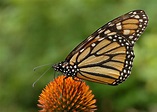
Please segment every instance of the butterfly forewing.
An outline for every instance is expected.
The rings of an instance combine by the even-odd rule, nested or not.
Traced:
[[[54,66],[55,70],[59,71],[65,74],[67,77],[72,76],[73,78],[77,77],[81,79],[87,80],[95,82],[108,84],[112,85],[116,85],[126,80],[126,79],[131,73],[132,65],[134,57],[133,47],[135,42],[137,41],[139,37],[144,31],[146,27],[148,22],[148,18],[144,11],[142,10],[136,10],[125,14],[109,22],[105,25],[100,28],[96,31],[90,36],[78,45],[67,57],[64,61]]]
[[[99,34],[100,36],[101,37],[113,35],[119,34],[120,35],[124,38],[126,38],[130,43],[133,46],[136,41],[137,41],[139,37],[144,31],[148,23],[148,18],[144,11],[142,10],[136,10],[129,12],[109,22],[101,27],[97,30],[91,35],[77,46],[67,57],[66,60],[68,60],[77,52],[83,48],[84,48],[85,45],[94,39],[96,41],[95,39]]]
[[[130,43],[134,45],[134,43],[138,40],[139,36],[143,33],[148,23],[148,18],[144,11],[142,10],[134,10],[136,11],[132,11],[125,14],[109,22],[105,25],[100,28],[95,32],[92,34],[93,36],[96,35],[103,33],[104,33],[109,36],[110,35],[114,35],[118,34],[122,36],[127,39]]]

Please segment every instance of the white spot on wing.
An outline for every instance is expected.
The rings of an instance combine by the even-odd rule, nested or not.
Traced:
[[[129,36],[130,40],[131,39],[135,36]]]
[[[80,52],[83,52],[84,50],[85,49],[81,49]]]
[[[143,19],[139,19],[140,22],[143,22]]]
[[[138,18],[136,19],[140,18],[139,15],[136,15],[135,18]]]
[[[129,35],[130,34],[130,30],[124,30],[123,34],[125,35]]]
[[[119,25],[115,27],[119,30],[123,29],[122,28],[122,27],[123,26]]]
[[[103,33],[106,34],[107,34],[111,32],[110,30],[107,30]]]
[[[107,36],[111,35],[115,35],[116,33],[117,32],[112,32],[106,35],[109,35]]]
[[[97,44],[94,43],[92,43],[92,47],[93,47]]]
[[[105,38],[101,38],[97,41],[101,41]]]

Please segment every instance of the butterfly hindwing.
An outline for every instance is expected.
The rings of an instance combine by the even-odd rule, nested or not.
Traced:
[[[132,63],[134,58],[134,54],[132,48],[127,40],[118,35],[112,35],[103,38],[99,37],[100,38],[96,41],[94,41],[89,46],[77,53],[75,55],[73,59],[72,57],[70,61],[72,65],[73,64],[75,64],[71,62],[75,62],[78,63],[79,73],[78,71],[76,77],[83,79],[89,80],[94,82],[105,83],[112,85],[116,85],[122,82],[130,75],[132,67]],[[96,40],[98,38],[97,36]]]

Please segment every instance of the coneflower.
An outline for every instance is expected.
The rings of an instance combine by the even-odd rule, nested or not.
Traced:
[[[39,102],[38,107],[42,108],[41,109],[40,112],[79,112],[94,112],[96,109],[96,104],[95,106],[96,101],[94,98],[94,96],[89,88],[89,86],[87,86],[85,82],[79,81],[75,81],[80,79],[73,80],[71,77],[64,79],[66,77],[62,75],[63,76],[60,76],[53,81],[52,81],[43,89],[41,94],[40,94],[38,102]]]

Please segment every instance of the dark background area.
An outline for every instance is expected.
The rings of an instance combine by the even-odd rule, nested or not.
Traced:
[[[157,39],[157,1],[155,0],[107,0],[66,0],[62,1],[52,0],[0,0],[0,112],[34,112],[38,110],[37,105],[38,97],[45,85],[54,79],[54,70],[52,69],[43,76],[36,84],[34,88],[32,87],[32,83],[51,65],[40,68],[34,72],[33,68],[39,65],[48,64],[46,63],[54,64],[64,60],[64,59],[72,49],[98,28],[113,19],[132,10],[139,9],[145,10],[145,11],[149,17],[149,25],[134,47],[135,55],[134,64],[131,76],[125,82],[118,86],[114,86],[114,87],[106,85],[89,82],[87,83],[95,96],[97,100],[98,112],[157,112]]]

